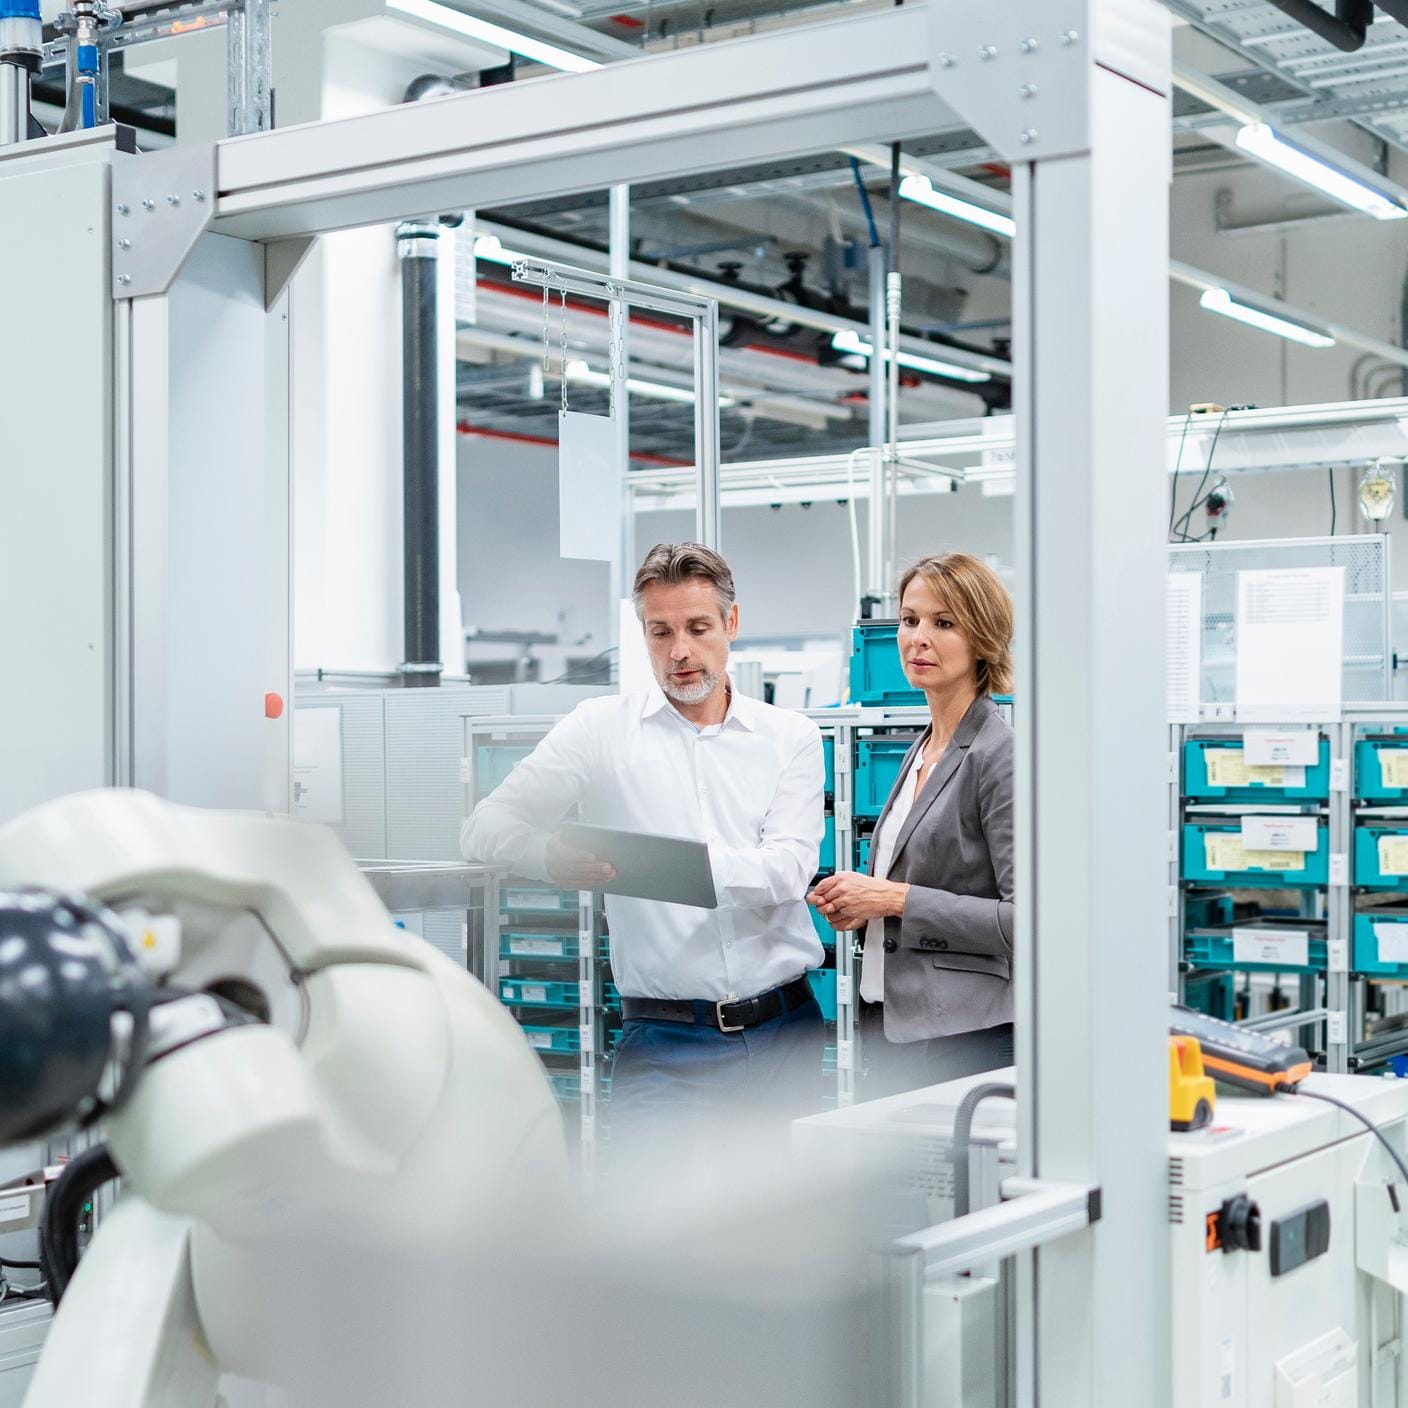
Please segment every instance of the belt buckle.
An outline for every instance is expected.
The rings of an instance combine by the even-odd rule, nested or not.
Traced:
[[[731,1025],[726,1024],[723,1015],[722,1010],[725,1005],[731,1005],[731,1000],[726,999],[715,1002],[715,1011],[716,1023],[721,1033],[727,1034],[740,1032],[745,1029],[745,1024]]]

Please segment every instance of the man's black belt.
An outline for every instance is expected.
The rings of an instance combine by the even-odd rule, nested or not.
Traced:
[[[804,976],[751,997],[736,1001],[680,1000],[622,997],[623,1017],[627,1020],[652,1020],[713,1027],[724,1033],[739,1032],[767,1022],[784,1013],[796,1010],[812,998],[812,988]]]

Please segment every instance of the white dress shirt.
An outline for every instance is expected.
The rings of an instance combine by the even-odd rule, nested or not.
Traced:
[[[918,789],[918,774],[923,758],[923,749],[916,755],[893,805],[873,841],[875,852],[874,877],[886,878],[893,862],[897,842],[916,798]],[[884,917],[871,919],[866,926],[862,955],[860,995],[864,1001],[878,1003],[884,1000]]]
[[[803,899],[816,872],[823,829],[824,766],[820,729],[806,716],[733,693],[724,722],[701,729],[680,715],[657,685],[646,691],[586,700],[560,721],[464,823],[459,840],[464,857],[508,866],[518,875],[550,882],[545,860],[547,840],[575,804],[586,823],[707,841],[718,905],[716,910],[610,895],[605,898],[616,985],[625,996],[717,1000],[749,997],[795,978],[823,961],[823,951]]]

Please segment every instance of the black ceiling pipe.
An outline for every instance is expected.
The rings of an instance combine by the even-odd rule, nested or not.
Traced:
[[[400,667],[406,687],[438,686],[443,666],[439,659],[439,516],[438,345],[437,306],[439,223],[405,223],[397,228],[397,248],[401,269],[403,341],[403,504],[404,662]]]
[[[1343,52],[1354,52],[1363,46],[1372,17],[1373,0],[1336,0],[1334,14],[1322,8],[1312,0],[1271,0],[1272,5]],[[1408,9],[1402,0],[1394,0],[1390,3],[1379,0],[1381,8],[1397,19],[1395,8]]]

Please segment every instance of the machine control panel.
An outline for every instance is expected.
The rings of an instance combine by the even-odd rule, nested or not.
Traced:
[[[1326,1253],[1330,1244],[1330,1207],[1326,1200],[1318,1200],[1270,1223],[1269,1234],[1270,1271],[1273,1277],[1279,1277]]]

